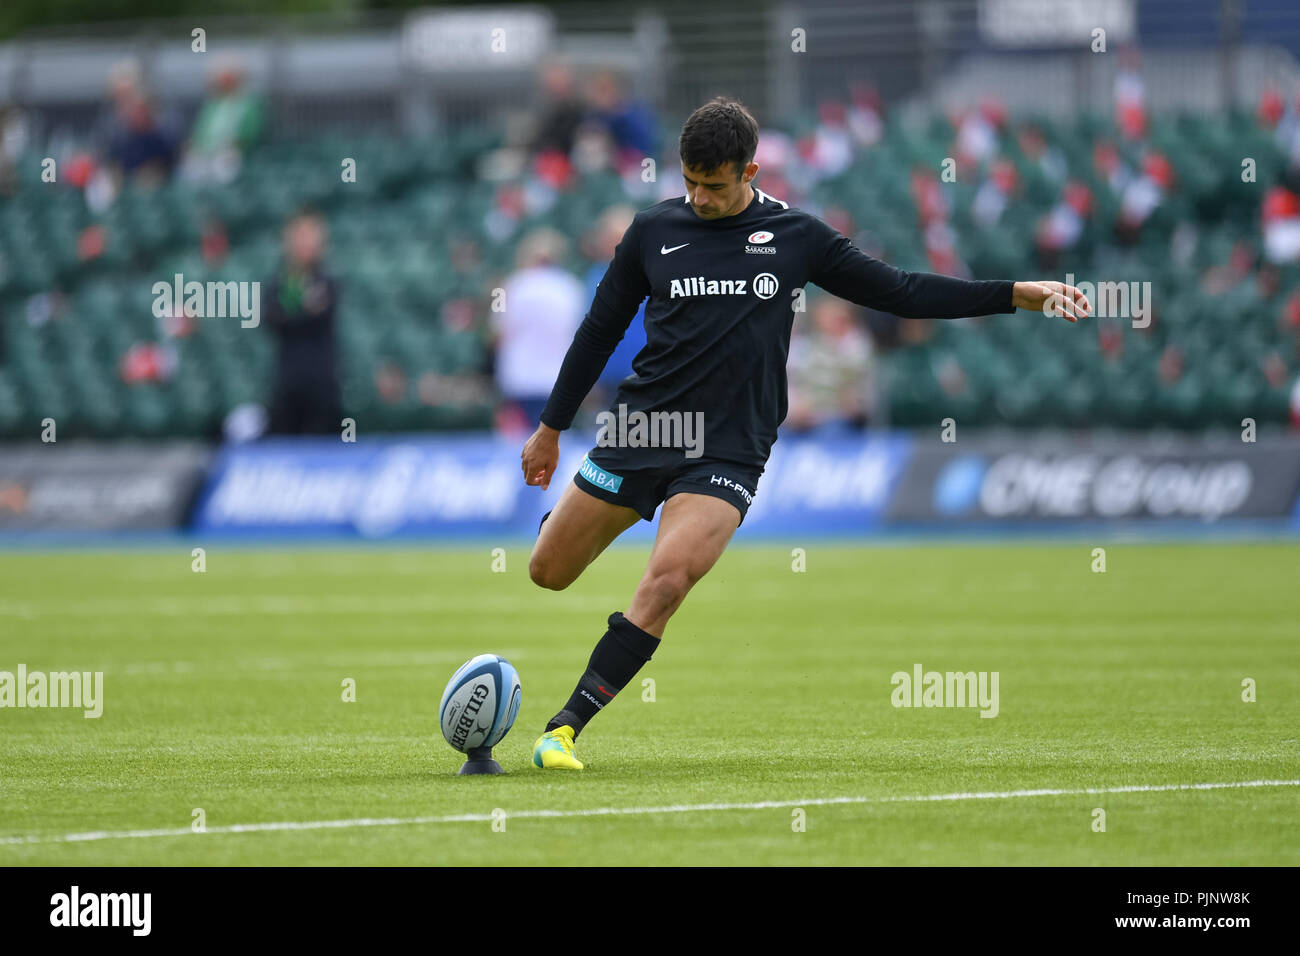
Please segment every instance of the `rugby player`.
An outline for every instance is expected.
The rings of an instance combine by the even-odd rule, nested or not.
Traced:
[[[634,373],[622,382],[612,407],[626,413],[676,412],[703,423],[702,441],[690,448],[597,442],[542,524],[528,565],[531,579],[541,587],[562,591],[625,530],[663,506],[649,561],[625,612],[613,612],[573,692],[535,744],[533,763],[543,769],[583,769],[573,747],[577,736],[655,654],[667,624],[690,590],[713,567],[746,515],[787,407],[786,363],[797,294],[808,281],[849,301],[906,318],[951,318],[1010,313],[1022,308],[1075,321],[1091,312],[1087,299],[1077,288],[1054,281],[968,280],[935,274],[909,273],[866,255],[824,221],[754,187],[758,125],[747,109],[735,100],[719,96],[693,112],[684,125],[678,145],[686,193],[639,212],[622,238],[562,364],[537,429],[524,446],[520,458],[526,483],[547,489],[559,462],[558,435],[568,427],[645,298],[646,345],[633,360]]]

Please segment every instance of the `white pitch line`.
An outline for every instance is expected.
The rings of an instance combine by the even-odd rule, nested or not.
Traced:
[[[507,819],[538,819],[685,813],[690,812],[773,809],[791,807],[1003,799],[1046,796],[1062,796],[1300,786],[1300,780],[1255,780],[1251,781],[1179,784],[1135,785],[1100,788],[1059,789],[1036,789],[995,792],[965,792],[942,794],[894,796],[851,796],[743,803],[717,803],[640,807],[603,807],[580,810],[530,810],[506,812]],[[0,845],[88,842],[112,839],[131,839],[184,836],[421,825],[467,822],[493,822],[493,815],[480,813],[400,818],[362,818],[315,821],[281,821],[208,827],[204,832],[197,832],[187,827],[114,831],[93,831],[50,836],[35,835],[0,837]]]

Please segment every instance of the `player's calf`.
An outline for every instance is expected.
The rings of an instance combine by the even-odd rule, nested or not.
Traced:
[[[740,513],[734,505],[718,497],[705,494],[678,493],[665,503],[658,533],[646,570],[636,590],[626,616],[651,633],[662,636],[668,620],[677,610],[691,589],[710,570],[726,548],[740,522]]]
[[[648,631],[662,635],[668,621],[680,606],[691,589],[700,578],[690,572],[685,564],[673,564],[661,563],[659,567],[649,567],[639,582],[627,615],[637,621]]]

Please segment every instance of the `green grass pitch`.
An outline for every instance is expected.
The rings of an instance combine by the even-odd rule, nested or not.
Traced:
[[[208,543],[205,573],[192,572],[190,550],[0,553],[0,671],[103,671],[104,714],[96,720],[69,709],[0,709],[0,865],[501,864],[990,864],[1177,865],[1300,864],[1300,546],[1291,543],[837,544],[806,543],[806,571],[792,571],[791,549],[738,542],[694,591],[671,623],[656,658],[578,740],[584,773],[539,772],[529,764],[534,738],[567,697],[611,611],[625,609],[647,556],[646,547],[611,548],[565,593],[542,591],[527,580],[527,544],[506,548],[506,571],[494,573],[491,547],[266,550]],[[518,723],[496,751],[506,776],[457,778],[461,758],[440,739],[436,711],[443,685],[458,664],[483,651],[505,654],[520,670],[524,695]],[[999,672],[999,714],[984,719],[976,708],[895,708],[891,674],[924,670]],[[1084,791],[1254,781],[1294,782],[1244,788]],[[1091,571],[1095,545],[1106,546],[1106,573]],[[1257,701],[1242,701],[1245,679],[1254,679]],[[192,832],[195,810],[202,809],[208,832]],[[654,679],[654,701],[644,701],[641,678]],[[356,702],[342,700],[347,678],[355,681]],[[1094,831],[1095,809],[1105,810],[1105,832]]]

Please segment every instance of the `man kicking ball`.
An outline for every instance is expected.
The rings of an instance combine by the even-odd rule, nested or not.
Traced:
[[[669,428],[677,443],[601,442],[589,452],[555,507],[543,519],[529,565],[530,578],[541,587],[562,591],[626,529],[663,507],[649,562],[626,612],[614,612],[569,700],[549,722],[535,746],[533,761],[538,768],[582,769],[573,744],[587,723],[623,689],[657,650],[667,623],[691,589],[718,560],[747,512],[787,408],[786,362],[797,297],[807,281],[854,303],[906,317],[953,318],[1036,310],[1075,320],[1091,311],[1081,291],[1059,282],[971,281],[929,273],[909,273],[866,255],[828,224],[752,186],[759,126],[739,102],[719,97],[695,110],[683,127],[679,145],[686,195],[640,211],[626,231],[569,349],[536,429],[520,453],[526,483],[547,489],[559,462],[558,434],[567,428],[645,298],[646,342],[614,399],[615,414],[660,413],[659,421],[702,423],[702,431],[685,440],[687,428]]]

